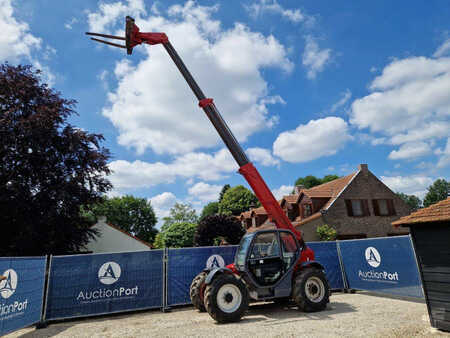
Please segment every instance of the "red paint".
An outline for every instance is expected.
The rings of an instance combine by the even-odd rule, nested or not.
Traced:
[[[164,33],[142,33],[140,32],[138,27],[134,24],[133,23],[133,28],[131,36],[131,48],[133,48],[137,45],[144,43],[152,45],[161,44],[167,43],[169,41],[167,35]]]
[[[202,109],[203,108],[209,105],[213,105],[213,99],[211,98],[206,98],[199,101],[199,105]]]

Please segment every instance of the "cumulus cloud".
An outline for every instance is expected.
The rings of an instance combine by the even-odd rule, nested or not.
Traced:
[[[170,215],[170,210],[177,201],[176,197],[173,193],[169,192],[164,192],[148,199],[158,219],[158,223],[157,227],[159,228],[162,224],[162,219]]]
[[[228,174],[237,170],[238,166],[225,148],[213,154],[199,153],[189,153],[179,157],[169,163],[156,162],[152,163],[145,162],[138,160],[131,162],[123,160],[112,161],[109,166],[113,173],[109,178],[116,190],[132,189],[149,187],[164,183],[172,183],[178,178],[182,178],[187,179],[192,178],[196,178],[204,180],[218,180],[224,178]]]
[[[349,132],[347,123],[342,118],[336,117],[329,117],[321,119],[312,120],[305,125],[300,125],[294,130],[283,132],[278,136],[273,145],[273,153],[287,162],[296,163],[307,162],[325,156],[329,156],[334,154],[345,145],[346,142],[352,138]]]
[[[217,201],[222,187],[221,185],[211,185],[207,183],[203,182],[199,182],[194,185],[188,189],[188,192],[191,197],[201,201],[202,202],[206,203],[212,201]]]
[[[280,161],[272,156],[270,150],[262,148],[256,147],[252,148],[248,148],[247,150],[247,154],[249,155],[251,161],[260,163],[264,166],[276,166],[280,164]]]
[[[287,185],[283,185],[279,187],[279,188],[272,190],[272,192],[276,199],[279,200],[283,198],[283,196],[290,195],[293,189],[293,186]]]
[[[256,18],[266,12],[280,15],[285,18],[294,23],[298,23],[307,20],[311,25],[314,20],[312,17],[306,15],[299,9],[286,9],[281,6],[276,0],[260,0],[259,2],[255,2],[245,7],[248,13],[254,18]]]
[[[433,55],[433,56],[437,58],[450,54],[450,38],[449,38],[440,46],[438,48]]]
[[[142,31],[163,31],[167,33],[173,44],[197,80],[200,86],[205,87],[208,97],[213,97],[222,114],[239,141],[245,141],[247,137],[260,130],[270,128],[277,120],[277,116],[270,114],[269,105],[285,102],[278,96],[270,96],[267,82],[262,77],[262,69],[266,67],[274,67],[286,72],[292,71],[293,64],[287,57],[287,52],[284,46],[271,35],[267,36],[252,31],[244,24],[237,24],[226,30],[222,28],[219,21],[211,19],[217,7],[208,7],[196,5],[193,1],[188,1],[183,6],[177,5],[169,7],[167,16],[152,16],[147,19],[142,17],[137,22]],[[140,50],[144,53],[144,59],[136,64],[126,61],[117,62],[114,74],[117,81],[117,88],[108,94],[109,103],[102,111],[103,115],[110,119],[119,132],[118,144],[135,149],[140,155],[149,148],[159,154],[183,154],[202,147],[215,147],[219,142],[219,138],[208,120],[198,107],[194,96],[162,46],[139,46]],[[114,19],[124,6],[122,2],[110,4],[118,8],[108,15],[104,5],[98,12],[89,14],[105,17],[102,24],[113,28]]]
[[[345,105],[350,99],[352,95],[351,91],[348,89],[346,89],[341,95],[341,97],[338,102],[334,103],[330,109],[330,113],[333,113],[341,107]]]
[[[329,62],[331,58],[331,49],[320,49],[316,39],[311,36],[306,36],[306,43],[302,58],[302,62],[307,70],[307,77],[310,79],[314,79],[318,73],[323,71],[325,67]]]
[[[420,157],[425,156],[431,153],[431,148],[428,143],[422,142],[414,142],[408,143],[402,145],[398,150],[394,150],[389,154],[388,158],[392,160],[408,159],[412,160]]]
[[[434,180],[430,177],[426,176],[415,175],[411,176],[381,176],[382,182],[388,186],[392,191],[397,192],[402,192],[406,194],[410,194],[415,195],[422,199],[425,195],[427,191],[428,186],[432,184]]]
[[[31,60],[31,54],[32,50],[41,48],[42,40],[30,33],[28,24],[27,23],[16,20],[14,16],[14,11],[11,0],[0,0],[0,31],[2,32],[0,36],[0,62],[9,61],[18,61],[20,58],[25,57]]]
[[[441,156],[440,157],[437,166],[438,168],[442,168],[446,167],[450,165],[450,136],[447,140],[446,147],[442,150],[439,149],[436,153]]]

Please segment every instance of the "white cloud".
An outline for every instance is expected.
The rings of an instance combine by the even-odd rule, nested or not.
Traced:
[[[414,176],[381,176],[382,182],[388,186],[392,191],[397,192],[402,192],[406,194],[410,194],[415,195],[422,199],[425,195],[428,187],[433,183],[433,178],[426,176]]]
[[[285,185],[283,185],[278,188],[273,190],[272,191],[272,192],[276,199],[279,200],[283,198],[283,196],[290,195],[293,189],[293,186]]]
[[[450,136],[447,140],[446,147],[442,150],[438,151],[437,154],[441,156],[440,157],[437,166],[438,168],[442,168],[446,167],[450,165]]]
[[[449,38],[440,46],[438,48],[433,55],[433,57],[438,58],[449,54],[450,50],[450,38]]]
[[[287,57],[287,50],[272,36],[267,36],[253,32],[244,25],[238,24],[227,30],[222,29],[219,21],[212,20],[211,15],[217,7],[204,7],[195,5],[193,1],[188,1],[184,6],[176,5],[169,8],[169,17],[155,16],[137,21],[142,31],[163,31],[167,33],[173,44],[201,86],[205,87],[206,94],[214,99],[222,114],[239,141],[245,141],[247,137],[260,130],[269,128],[277,121],[277,117],[269,113],[268,104],[285,102],[278,96],[270,96],[267,82],[263,79],[261,70],[265,67],[276,67],[288,72],[292,70],[293,64]],[[162,46],[145,47],[141,45],[140,50],[144,52],[146,58],[135,65],[128,61],[122,61],[116,64],[115,75],[118,81],[116,91],[108,93],[109,105],[103,108],[103,115],[110,119],[119,132],[118,144],[136,149],[139,154],[150,148],[157,153],[179,154],[189,152],[201,147],[213,147],[219,143],[219,138],[208,120],[198,106],[194,96]],[[118,17],[115,12],[101,22],[112,23],[111,18]],[[89,15],[105,15],[102,6],[100,12]]]
[[[65,28],[70,30],[72,29],[74,24],[78,22],[78,19],[76,18],[72,18],[72,19],[64,24],[64,26]]]
[[[305,36],[306,42],[304,52],[302,58],[302,63],[307,69],[307,77],[310,79],[314,79],[318,73],[323,71],[325,67],[329,62],[331,57],[331,49],[320,49],[315,39],[311,36]]]
[[[323,119],[312,120],[305,125],[300,125],[294,130],[284,132],[279,135],[275,141],[273,147],[273,153],[288,162],[294,163],[307,162],[325,156],[329,156],[334,154],[343,147],[346,142],[352,138],[348,132],[348,125],[342,118],[336,117],[328,117]]]
[[[177,201],[176,197],[173,193],[169,192],[164,192],[160,194],[152,197],[148,199],[158,219],[158,223],[157,228],[159,228],[162,224],[162,219],[170,215],[170,210]]]
[[[239,168],[226,149],[222,149],[212,155],[204,153],[189,153],[177,158],[170,163],[164,163],[160,162],[150,163],[137,160],[133,162],[122,160],[112,161],[109,166],[113,173],[109,178],[116,190],[143,188],[157,185],[163,183],[172,183],[178,178],[196,178],[204,180],[218,180],[224,178],[226,174],[236,171]]]
[[[450,121],[443,121],[439,122],[431,121],[431,122],[423,124],[420,128],[409,130],[402,134],[397,134],[391,137],[391,143],[395,145],[401,144],[407,142],[419,141],[424,140],[435,138],[439,138],[446,137],[450,134]]]
[[[352,95],[351,91],[349,89],[345,89],[347,90],[340,95],[342,96],[341,98],[338,102],[334,103],[330,109],[330,113],[333,113],[339,108],[346,104],[351,97]]]
[[[307,20],[312,24],[314,20],[312,17],[307,16],[298,9],[293,10],[284,8],[275,0],[260,0],[259,2],[255,2],[245,7],[248,12],[252,17],[257,18],[265,12],[267,12],[281,15],[283,17],[294,23],[298,23]]]
[[[270,150],[262,148],[256,147],[254,148],[248,148],[247,150],[247,154],[248,154],[251,161],[260,163],[264,166],[276,166],[280,164],[280,161],[272,156]]]
[[[120,1],[118,2],[108,3],[101,1],[99,4],[99,12],[88,12],[88,22],[90,31],[100,33],[110,33],[117,20],[120,20],[122,24],[122,31],[125,24],[125,17],[128,15],[135,17],[136,20],[142,15],[146,14],[145,6],[143,0],[126,0],[126,3]]]
[[[199,200],[204,203],[218,200],[219,194],[223,186],[219,185],[211,185],[203,182],[199,182],[194,185],[188,189],[188,193],[194,198]]]
[[[14,18],[14,11],[11,0],[0,0],[0,62],[9,61],[18,61],[21,57],[25,57],[31,59],[31,53],[33,49],[39,49],[42,43],[41,39],[36,37],[30,33],[28,24],[24,22],[19,21]]]
[[[428,143],[422,142],[413,142],[407,143],[402,145],[398,150],[394,150],[389,154],[388,158],[392,160],[396,160],[403,159],[410,160],[414,159],[431,154],[432,152],[431,148]]]

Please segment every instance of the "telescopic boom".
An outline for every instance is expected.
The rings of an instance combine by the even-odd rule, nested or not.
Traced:
[[[239,173],[242,174],[253,190],[256,196],[268,214],[268,219],[274,221],[277,228],[291,230],[299,241],[301,238],[301,233],[294,228],[258,171],[250,161],[217,109],[212,98],[207,98],[202,91],[178,54],[173,47],[165,33],[141,33],[131,17],[126,16],[126,37],[120,37],[88,32],[85,34],[121,40],[125,40],[125,45],[115,44],[94,38],[92,40],[127,49],[127,54],[132,54],[132,49],[137,45],[143,43],[153,45],[158,44],[162,44],[188,84],[199,102],[199,106],[203,109],[205,113],[217,131],[239,166]]]

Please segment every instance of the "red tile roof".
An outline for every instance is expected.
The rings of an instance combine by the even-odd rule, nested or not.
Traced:
[[[426,208],[420,209],[414,212],[407,216],[405,216],[396,221],[392,223],[395,226],[406,226],[421,223],[442,222],[446,222],[450,221],[450,196],[445,200],[441,201]]]
[[[253,212],[257,215],[267,215],[267,213],[264,207],[258,207],[260,208],[252,209],[251,212],[252,214]]]

